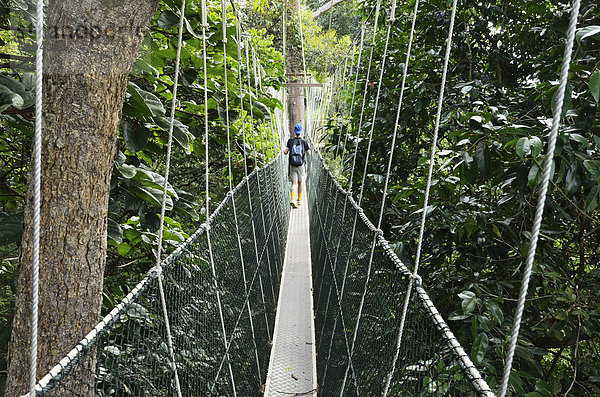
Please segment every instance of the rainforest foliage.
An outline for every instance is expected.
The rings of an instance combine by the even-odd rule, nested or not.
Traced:
[[[460,0],[458,8],[428,216],[420,274],[432,298],[491,386],[495,387],[500,376],[527,251],[546,141],[562,58],[570,3],[563,0],[528,1]],[[164,239],[172,247],[185,239],[204,218],[204,111],[208,110],[210,187],[212,207],[227,193],[227,137],[224,125],[229,107],[234,183],[244,175],[244,152],[250,169],[267,162],[278,150],[273,123],[275,111],[284,107],[276,93],[284,85],[284,56],[302,63],[302,46],[307,67],[317,80],[324,81],[343,68],[344,55],[358,59],[361,22],[366,26],[361,64],[339,80],[344,83],[323,136],[329,158],[346,185],[355,159],[354,193],[365,177],[363,205],[373,220],[378,212],[396,115],[414,1],[398,2],[397,19],[392,26],[377,116],[373,118],[390,4],[383,1],[368,81],[367,74],[375,1],[344,2],[315,22],[310,13],[323,2],[311,1],[301,11],[303,26],[281,2],[254,1],[240,7],[243,35],[239,41],[231,6],[226,27],[227,44],[224,50],[220,2],[209,2],[208,51],[205,84],[200,0],[187,3],[168,207]],[[600,7],[596,0],[583,0],[553,173],[526,307],[511,385],[517,394],[532,397],[562,395],[589,396],[600,395],[600,118],[597,111],[600,100]],[[109,310],[153,263],[170,107],[172,99],[179,5],[177,0],[163,1],[153,20],[128,85],[111,188],[104,310]],[[8,343],[33,132],[32,3],[28,0],[0,0],[0,171],[0,355]],[[399,256],[410,266],[414,260],[450,11],[450,1],[421,1],[402,108],[383,228]],[[366,158],[367,135],[375,123],[370,157]],[[210,92],[206,110],[203,97],[205,85]],[[259,123],[250,123],[250,112]]]
[[[423,246],[420,274],[434,301],[491,386],[496,388],[501,374],[531,232],[543,160],[564,49],[570,2],[557,0],[539,1],[459,1],[443,109]],[[597,111],[600,98],[600,7],[596,1],[583,1],[580,15],[559,136],[540,239],[522,325],[511,384],[518,395],[537,396],[565,395],[590,396],[600,394],[600,266],[600,118]],[[341,80],[348,91],[333,108],[338,113],[329,119],[329,134],[323,136],[340,177],[348,179],[356,152],[356,168],[352,190],[358,193],[364,176],[364,206],[374,220],[381,204],[383,185],[395,123],[414,2],[399,3],[391,33],[377,114],[373,117],[383,56],[390,5],[383,2],[368,80],[367,75],[375,1],[363,2],[362,15],[369,16],[360,67],[355,75]],[[418,237],[451,8],[450,1],[421,1],[400,118],[383,228],[401,258],[412,268]],[[374,127],[371,155],[366,159],[368,133]],[[356,61],[360,48],[358,40],[353,51]],[[353,108],[349,123],[346,119],[349,107]]]

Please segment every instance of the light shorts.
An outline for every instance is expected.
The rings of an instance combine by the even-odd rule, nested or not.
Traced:
[[[297,182],[299,181],[304,182],[306,178],[306,164],[304,164],[300,166],[296,166],[288,165],[288,181],[291,182]]]

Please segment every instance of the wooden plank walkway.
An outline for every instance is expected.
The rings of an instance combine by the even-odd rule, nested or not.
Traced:
[[[314,317],[312,291],[312,284],[308,207],[305,199],[299,208],[291,210],[286,253],[279,296],[271,356],[265,389],[265,396],[269,397],[294,396],[316,396],[317,392],[316,365],[316,354],[314,330]]]

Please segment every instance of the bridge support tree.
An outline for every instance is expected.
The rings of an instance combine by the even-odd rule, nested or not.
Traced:
[[[48,5],[44,50],[44,135],[42,144],[40,274],[38,374],[44,374],[66,354],[98,321],[100,312],[106,251],[107,215],[110,182],[119,124],[128,76],[151,17],[158,7],[159,0],[102,1],[51,0]],[[28,392],[30,338],[31,330],[31,272],[33,213],[32,182],[30,177],[20,261],[15,314],[8,359],[8,375],[6,395],[18,396]]]

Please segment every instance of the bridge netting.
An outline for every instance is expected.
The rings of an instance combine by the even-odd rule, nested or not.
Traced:
[[[403,338],[398,349],[397,344],[402,307],[409,284],[410,272],[395,254],[383,236],[365,215],[352,196],[341,187],[319,156],[313,156],[309,173],[310,187],[309,199],[316,324],[317,370],[321,396],[378,396],[386,394],[392,396],[492,396],[492,392],[447,326],[423,288],[417,283],[413,284]],[[374,237],[376,242],[370,273],[368,269],[370,250]],[[387,392],[384,384],[391,377]]]
[[[182,395],[247,396],[260,395],[268,366],[280,277],[284,257],[289,210],[286,199],[287,183],[283,169],[284,158],[280,156],[266,166],[253,172],[230,193],[210,217],[208,232],[205,224],[136,286],[134,290],[48,374],[37,384],[37,396],[177,396],[177,390],[158,288],[158,273],[162,274],[176,366]],[[233,210],[234,200],[241,239],[243,259],[239,254]],[[209,236],[215,267],[215,279],[209,259]],[[226,335],[222,333],[221,315]],[[246,274],[244,281],[242,263]]]
[[[267,374],[280,278],[284,258],[289,212],[285,157],[279,156],[266,166],[253,172],[227,196],[210,218],[210,229],[204,225],[163,262],[149,273],[114,310],[37,384],[38,396],[174,396],[178,394],[156,279],[162,274],[180,391],[183,396],[260,396]],[[387,376],[391,376],[389,396],[488,396],[492,393],[452,334],[422,287],[415,283],[401,349],[396,351],[399,318],[410,274],[350,195],[340,187],[318,154],[311,157],[308,181],[316,327],[318,382],[321,396],[382,395]],[[371,275],[367,283],[369,252],[374,236],[377,240]],[[240,259],[235,232],[234,202],[236,207],[243,255]],[[215,265],[214,277],[209,258],[209,237]],[[359,314],[359,303],[364,293],[364,306]],[[353,331],[359,316],[360,320],[355,337]]]

